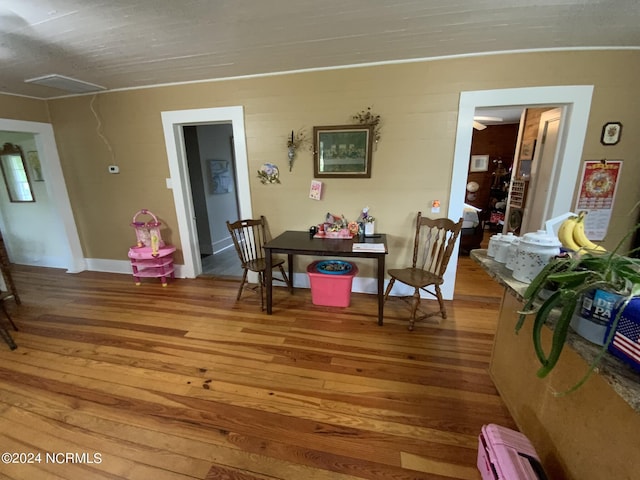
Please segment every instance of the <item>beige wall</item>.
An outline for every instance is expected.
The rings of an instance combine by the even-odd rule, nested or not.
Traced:
[[[98,126],[91,109],[92,95],[47,101],[85,257],[123,260],[135,237],[129,223],[133,214],[142,207],[154,211],[173,231],[165,234],[165,240],[180,246],[172,192],[164,183],[169,174],[160,113],[164,111],[240,105],[244,106],[253,213],[266,215],[274,235],[286,229],[304,229],[321,220],[327,212],[343,214],[353,220],[367,204],[378,219],[376,229],[392,235],[388,267],[407,263],[412,220],[419,209],[429,214],[430,201],[439,198],[446,214],[453,159],[459,96],[462,91],[553,85],[595,85],[583,159],[625,159],[608,246],[632,225],[636,215],[628,216],[630,206],[640,199],[637,154],[640,149],[640,136],[632,134],[640,125],[637,79],[640,75],[640,51],[604,51],[513,54],[304,73],[97,94],[94,105],[113,155],[98,134]],[[298,152],[293,172],[287,172],[286,137],[293,130],[304,128],[310,138],[313,125],[336,125],[350,123],[352,115],[369,106],[382,117],[381,140],[374,154],[371,179],[325,179],[324,201],[308,200],[309,184],[314,175],[311,151]],[[624,125],[620,144],[604,147],[598,142],[603,123],[618,120]],[[255,173],[263,162],[273,162],[281,167],[281,185],[261,185]],[[120,165],[120,175],[106,173],[108,164]],[[373,276],[370,265],[362,265],[362,276]],[[14,100],[0,97],[0,108]]]
[[[4,95],[0,94],[0,118],[15,120],[50,123],[47,107],[47,103],[41,100],[34,99],[23,97]]]

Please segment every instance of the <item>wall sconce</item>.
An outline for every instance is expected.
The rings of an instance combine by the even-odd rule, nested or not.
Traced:
[[[288,157],[289,167],[289,171],[292,172],[293,161],[295,157],[297,148],[300,148],[305,141],[305,136],[303,131],[301,129],[296,135],[292,129],[291,135],[287,140]]]

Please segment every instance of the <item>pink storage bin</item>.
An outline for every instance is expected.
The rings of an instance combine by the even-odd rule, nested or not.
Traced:
[[[315,305],[326,306],[347,307],[350,305],[350,301],[353,277],[358,273],[357,265],[353,264],[350,272],[345,274],[333,275],[318,272],[316,266],[322,261],[315,261],[307,266],[307,273],[310,279],[312,302]]]
[[[534,447],[524,434],[495,424],[483,425],[479,440],[477,465],[483,480],[547,480]]]

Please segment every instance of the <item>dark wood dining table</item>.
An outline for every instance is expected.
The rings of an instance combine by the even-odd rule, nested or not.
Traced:
[[[264,245],[266,264],[265,280],[266,292],[267,314],[272,314],[273,308],[273,296],[272,287],[273,279],[272,270],[273,254],[287,254],[289,278],[293,287],[293,259],[294,255],[367,258],[377,259],[377,285],[378,307],[378,325],[383,325],[385,259],[388,252],[386,234],[381,234],[369,237],[361,237],[357,236],[352,239],[332,238],[313,238],[307,231],[285,231]],[[384,252],[364,251],[353,251],[353,243],[384,244]]]

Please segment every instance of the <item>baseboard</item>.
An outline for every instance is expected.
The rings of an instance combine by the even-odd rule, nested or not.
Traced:
[[[12,260],[12,264],[13,263],[20,265],[34,266],[38,267],[55,268],[73,270],[75,266],[70,267],[69,258],[65,257],[49,256],[44,256],[35,259],[21,258],[16,258]]]
[[[93,259],[86,259],[87,269],[91,271],[132,275],[131,265],[129,261],[119,260]],[[377,278],[365,277],[359,277],[355,276],[352,282],[352,292],[356,293],[377,294]],[[389,296],[408,296],[413,295],[413,288],[399,282],[396,282]],[[296,288],[310,288],[309,276],[304,272],[294,273],[294,284]],[[186,278],[183,273],[184,265],[175,264],[175,278]],[[433,298],[424,292],[421,292],[421,298]],[[443,289],[443,296],[445,300],[451,300],[451,298],[447,298],[446,292]],[[274,285],[281,285],[281,282],[275,282]],[[385,288],[388,283],[385,279]]]

